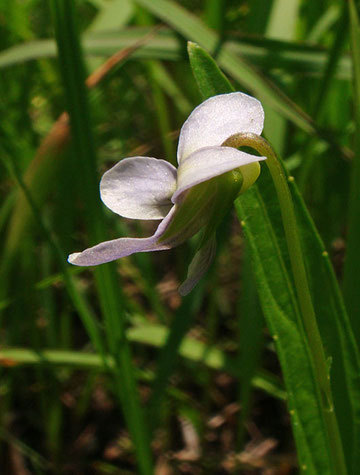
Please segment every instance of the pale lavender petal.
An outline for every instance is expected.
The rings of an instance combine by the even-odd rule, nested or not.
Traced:
[[[149,157],[130,157],[122,160],[103,175],[100,184],[100,190],[101,198],[105,205],[114,212],[124,217],[138,219],[162,219],[167,215],[171,208],[172,204],[170,199],[176,188],[176,168],[166,161]]]
[[[179,289],[180,295],[184,296],[188,294],[192,290],[202,277],[208,269],[215,255],[216,247],[216,238],[214,233],[209,239],[206,243],[195,255],[189,266],[187,278],[182,284]]]
[[[193,153],[180,163],[178,170],[178,176],[177,189],[171,199],[173,203],[177,203],[181,201],[181,195],[190,188],[200,183],[239,167],[265,159],[267,157],[259,157],[248,154],[231,147],[219,147],[205,147]]]
[[[179,163],[191,154],[200,148],[212,146],[219,146],[228,138],[236,133],[251,132],[260,135],[263,129],[264,113],[261,103],[256,99],[243,93],[235,92],[236,93],[225,94],[212,97],[207,100],[194,109],[182,127],[180,134],[177,154]]]
[[[112,261],[139,252],[145,252],[166,250],[180,244],[183,240],[181,236],[174,237],[171,242],[167,241],[162,243],[158,243],[159,238],[164,234],[173,218],[177,207],[174,205],[170,212],[162,221],[153,235],[147,238],[121,238],[104,242],[87,249],[81,252],[71,254],[68,258],[68,262],[74,265],[81,266],[90,266],[97,265]]]

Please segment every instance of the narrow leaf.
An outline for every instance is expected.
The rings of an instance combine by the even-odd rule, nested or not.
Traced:
[[[306,345],[298,329],[295,316],[298,311],[298,304],[292,289],[293,285],[288,262],[288,254],[283,233],[280,213],[274,188],[267,170],[263,169],[258,186],[254,186],[237,200],[236,209],[243,225],[245,235],[252,252],[259,293],[265,317],[270,330],[274,337],[283,371],[289,399],[289,404],[300,462],[315,473],[332,473],[328,443],[321,420],[318,397]],[[293,181],[289,180],[293,192],[296,212],[303,239],[303,243],[307,258],[307,264],[318,322],[328,357],[332,359],[331,381],[335,400],[335,407],[347,455],[348,467],[356,453],[355,446],[358,442],[360,388],[358,375],[360,369],[358,352],[341,297],[341,295],[324,247]],[[204,64],[203,55],[197,66],[203,65],[202,77],[208,73],[209,88],[201,78],[204,98],[214,91],[216,70],[223,76],[211,60]],[[231,92],[222,88],[217,93]]]
[[[352,171],[349,198],[348,232],[344,271],[344,283],[343,287],[345,300],[355,334],[358,342],[360,338],[360,294],[359,290],[360,286],[360,255],[359,251],[360,233],[360,138],[359,134],[360,132],[360,25],[357,10],[354,1],[350,0],[348,3],[349,8],[350,26],[351,51],[353,63],[354,81],[353,80],[354,96],[354,102],[353,109],[356,129],[354,135],[355,156],[352,165]]]

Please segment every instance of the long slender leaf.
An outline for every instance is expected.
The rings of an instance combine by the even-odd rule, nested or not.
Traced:
[[[272,222],[258,186],[254,186],[236,202],[236,209],[239,215],[252,255],[254,270],[265,319],[275,342],[283,373],[288,396],[288,401],[294,434],[297,445],[300,466],[306,466],[309,473],[332,473],[329,450],[322,420],[319,401],[306,343],[302,341],[302,335],[297,327],[296,313],[300,311],[292,288],[292,280],[287,271]],[[203,62],[203,76],[208,78],[207,82],[203,81],[202,95],[206,96],[209,89],[209,97],[214,88],[210,87],[217,72],[211,57],[205,67]],[[189,50],[195,64],[198,53],[204,59],[204,53],[200,47],[190,45]],[[224,87],[219,89],[218,93],[230,92],[234,88]],[[267,268],[268,262],[271,267],[271,272],[267,275]],[[275,225],[279,225],[279,216]]]
[[[360,255],[359,251],[360,233],[360,141],[359,133],[360,129],[360,25],[358,13],[354,1],[350,0],[348,4],[349,7],[351,46],[354,74],[354,115],[356,130],[354,136],[355,144],[355,158],[352,165],[352,175],[349,198],[348,231],[347,247],[345,260],[344,275],[344,294],[345,300],[355,334],[358,342],[360,338],[360,294],[359,290],[360,286]]]
[[[294,181],[290,180],[289,185],[292,191],[298,222],[302,233],[304,249],[306,256],[311,289],[313,296],[318,323],[328,357],[331,362],[331,381],[335,407],[341,433],[345,453],[348,463],[349,472],[356,475],[359,464],[360,426],[360,361],[359,348],[354,336],[335,274],[327,252],[310,216]]]
[[[282,229],[280,214],[276,201],[275,192],[268,173],[263,170],[259,184],[237,199],[236,208],[243,225],[245,235],[253,252],[254,268],[258,283],[258,289],[267,323],[275,339],[289,397],[290,413],[294,416],[293,423],[294,434],[297,441],[300,460],[317,473],[331,473],[329,454],[325,449],[327,441],[323,431],[311,365],[306,349],[306,344],[302,339],[294,317],[297,311],[297,303],[292,291],[292,280],[288,265],[288,256]],[[358,352],[341,297],[339,289],[323,245],[293,181],[289,181],[294,194],[295,206],[307,259],[308,272],[311,277],[311,287],[319,326],[328,357],[333,361],[331,376],[336,412],[340,425],[349,468],[352,466],[352,459],[357,457],[354,447],[358,444],[360,387],[358,377],[360,368]],[[204,69],[202,76],[203,94],[208,90],[213,92],[215,72],[213,61],[209,58],[207,75]],[[190,46],[190,54],[194,64],[196,55],[200,56],[199,64],[204,65],[204,52],[198,47]],[[321,455],[316,451],[319,443],[323,446]],[[229,92],[229,88],[224,87],[217,92]],[[299,378],[300,373],[303,387],[301,389]],[[344,386],[347,393],[349,397],[344,397]],[[203,80],[207,76],[209,85]],[[308,423],[318,425],[312,428]],[[221,73],[217,75],[220,81]]]

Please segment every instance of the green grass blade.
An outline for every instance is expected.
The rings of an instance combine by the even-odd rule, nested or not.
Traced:
[[[338,4],[334,4],[327,7],[327,8],[316,22],[312,28],[307,38],[308,42],[313,44],[320,43],[321,37],[329,31],[338,18],[340,9],[341,7],[340,3]]]
[[[324,67],[324,71],[319,85],[318,92],[313,114],[315,120],[322,123],[328,103],[329,94],[336,78],[336,73],[340,59],[343,53],[347,38],[347,26],[348,22],[347,7],[345,4],[337,23],[336,35],[330,48],[327,62]],[[301,168],[298,176],[300,190],[305,190],[312,172],[314,166],[317,161],[317,154],[314,149],[315,138],[311,138],[303,153],[303,159]]]
[[[226,0],[207,0],[205,4],[205,19],[208,26],[213,29],[218,31],[221,35],[223,33],[225,20],[224,15],[226,11]]]
[[[299,127],[308,133],[318,135],[338,150],[339,146],[333,138],[318,128],[310,116],[297,105],[282,91],[266,78],[257,70],[240,56],[235,55],[230,48],[225,44],[217,56],[217,60],[219,64],[224,70],[227,73],[256,96],[261,96],[266,103],[292,122]],[[170,25],[187,39],[195,42],[211,51],[215,51],[219,43],[219,38],[217,34],[208,28],[195,16],[190,13],[186,10],[170,0],[136,0],[136,3],[147,9]]]
[[[336,34],[334,38],[333,43],[330,49],[328,59],[324,70],[314,111],[314,115],[317,119],[320,115],[326,103],[326,99],[328,96],[331,85],[336,77],[336,73],[341,56],[342,57],[348,33],[348,17],[346,4],[343,8],[336,25]]]
[[[56,39],[59,53],[59,63],[65,90],[72,134],[72,142],[74,153],[74,161],[81,172],[82,184],[82,191],[85,197],[84,206],[86,223],[90,236],[91,244],[106,240],[105,222],[98,194],[98,182],[95,150],[85,85],[85,74],[82,55],[75,21],[76,15],[73,0],[52,0],[52,5]],[[96,269],[94,273],[103,313],[109,349],[116,363],[114,369],[116,392],[119,396],[123,406],[123,412],[133,439],[140,473],[146,475],[152,473],[152,459],[146,426],[136,386],[130,351],[124,331],[124,316],[117,283],[117,276],[113,265],[104,265]]]
[[[176,314],[169,333],[166,337],[166,340],[158,357],[156,375],[152,390],[153,391],[149,402],[149,418],[151,421],[151,427],[153,431],[159,422],[164,396],[165,390],[167,386],[169,378],[173,371],[177,361],[179,348],[185,336],[189,329],[194,316],[191,304],[193,296],[189,296],[183,299],[182,304]]]
[[[90,30],[95,31],[102,31],[115,29],[119,29],[125,26],[130,20],[133,14],[133,5],[131,0],[112,0],[111,2],[107,2],[101,5],[101,8],[95,19],[90,26]]]
[[[101,371],[114,368],[114,359],[108,354],[105,367],[100,355],[88,352],[44,349],[35,351],[31,349],[11,347],[13,348],[0,348],[0,366],[31,365],[36,365],[44,363],[49,364],[82,369],[95,369]],[[210,346],[203,342],[191,337],[185,337],[179,347],[179,356],[186,360],[203,365],[212,370],[224,372],[234,377],[238,377],[238,368],[236,359],[228,355],[215,346]],[[140,326],[132,327],[127,330],[127,338],[132,342],[156,348],[162,348],[171,331],[164,326],[157,324],[147,324]],[[254,374],[251,382],[254,388],[259,389],[276,398],[282,400],[286,400],[286,394],[279,378],[263,370],[259,370]]]
[[[272,9],[269,18],[267,28],[267,36],[271,38],[280,38],[292,39],[296,31],[296,23],[298,15],[299,5],[300,4],[299,0],[273,0]]]
[[[315,130],[314,125],[310,117],[293,104],[289,98],[271,84],[240,57],[233,54],[226,45],[218,55],[218,63],[225,71],[236,79],[245,87],[255,94],[261,93],[269,104],[287,117],[297,125],[307,131],[313,133]],[[169,0],[136,0],[136,2],[166,22],[170,25],[187,39],[195,42],[211,51],[215,50],[218,44],[219,39],[215,32],[206,27],[199,19],[175,3]]]
[[[271,9],[265,33],[267,38],[272,38],[290,41],[295,38],[295,28],[298,12],[298,0],[291,1],[275,0],[272,3]],[[264,109],[265,115],[270,120],[267,120],[264,126],[264,134],[272,138],[272,145],[277,152],[281,154],[284,148],[286,131],[288,123],[286,119],[264,103]],[[262,97],[260,96],[257,98],[262,101]]]
[[[78,312],[90,338],[95,348],[100,354],[105,362],[105,347],[96,318],[88,304],[79,292],[74,281],[72,274],[66,262],[66,258],[65,254],[62,250],[45,223],[37,206],[29,190],[23,180],[16,164],[6,160],[6,156],[3,152],[0,156],[4,164],[17,183],[24,194],[32,212],[34,218],[43,234],[46,238],[54,254],[58,261],[60,269],[62,270],[62,277],[69,295],[75,307]],[[7,300],[0,303],[0,310],[6,308]]]
[[[360,286],[360,255],[359,251],[360,233],[360,144],[360,138],[359,134],[360,130],[360,27],[358,13],[354,2],[351,0],[348,2],[349,10],[351,49],[354,74],[354,108],[353,106],[356,130],[354,136],[355,156],[352,166],[352,174],[349,197],[348,228],[347,242],[344,271],[344,277],[343,288],[345,301],[351,320],[353,328],[357,341],[360,341],[360,294],[359,290]]]
[[[256,65],[268,71],[282,69],[286,72],[316,75],[321,74],[327,61],[328,53],[326,49],[311,45],[260,38],[255,39],[251,36],[244,35],[239,39],[226,41],[227,48],[237,55],[242,56]],[[150,32],[150,28],[141,27],[132,27],[118,31],[110,31],[95,33],[86,33],[83,38],[84,53],[88,56],[109,56],[124,48],[131,46]],[[56,46],[54,41],[50,39],[41,39],[18,44],[0,52],[0,69],[8,68],[28,61],[46,58],[52,58],[56,56]],[[140,49],[134,53],[134,57],[141,59],[159,59],[176,61],[184,58],[182,45],[174,32],[165,28],[152,38]],[[349,57],[345,55],[340,59],[336,74],[337,78],[348,79],[352,77],[351,63]],[[272,51],[276,51],[276,56],[272,55]]]

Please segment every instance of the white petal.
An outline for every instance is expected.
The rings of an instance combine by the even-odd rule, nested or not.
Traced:
[[[131,157],[122,160],[103,175],[100,184],[100,190],[101,198],[105,205],[114,212],[124,217],[138,219],[162,219],[167,215],[172,205],[170,199],[176,187],[176,168],[166,161],[154,158],[146,157]]]
[[[187,278],[182,284],[179,289],[180,295],[184,296],[188,294],[195,286],[208,269],[214,258],[216,249],[216,238],[214,233],[208,240],[202,248],[196,253],[189,266]]]
[[[181,202],[181,194],[192,187],[200,183],[208,180],[214,177],[247,164],[266,159],[266,157],[260,157],[251,155],[231,147],[206,147],[199,150],[189,156],[179,165],[178,174],[177,190],[171,198],[173,203]]]
[[[210,98],[195,108],[186,121],[181,129],[177,154],[179,163],[195,151],[201,148],[211,146],[219,146],[228,138],[236,133],[251,132],[260,135],[263,129],[264,113],[261,103],[256,99],[243,93],[237,92],[215,96]]]
[[[71,254],[68,258],[68,262],[74,265],[81,266],[91,266],[106,263],[139,252],[146,252],[164,250],[169,249],[183,242],[182,236],[175,236],[171,242],[167,241],[162,243],[158,243],[159,238],[164,234],[172,220],[176,210],[176,206],[174,206],[169,213],[159,225],[154,235],[147,238],[121,238],[104,242],[87,249],[81,252]]]

